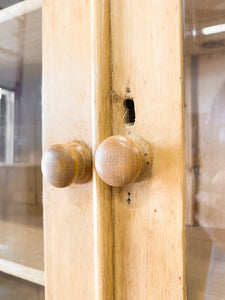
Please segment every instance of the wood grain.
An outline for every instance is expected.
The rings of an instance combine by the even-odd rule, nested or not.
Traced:
[[[43,155],[42,160],[42,172],[45,179],[48,182],[53,186],[61,188],[65,187],[72,184],[78,173],[79,163],[77,155],[71,152],[67,145],[61,144],[55,144],[46,149]]]
[[[91,0],[92,36],[92,41],[91,45],[92,51],[92,145],[94,153],[101,142],[111,134],[111,62],[110,58],[111,54],[111,31],[110,16],[111,10],[110,6],[111,0]],[[95,299],[102,300],[114,299],[113,268],[113,252],[114,248],[113,241],[113,217],[111,193],[111,188],[101,180],[94,169],[93,176],[94,233],[95,265]]]
[[[143,138],[152,145],[153,155],[152,177],[148,179],[121,189],[113,188],[113,199],[115,210],[115,299],[150,299],[185,299],[184,256],[184,193],[183,120],[183,96],[182,85],[183,81],[182,62],[181,1],[177,0],[142,1],[128,0],[112,0],[111,26],[112,34],[112,103],[113,133],[127,136],[132,133]],[[134,99],[136,114],[135,126],[129,128],[124,125],[124,99],[129,98]]]
[[[111,134],[111,126],[110,111],[111,107],[110,96],[111,79],[110,72],[110,25],[109,18],[110,10],[109,1],[72,1],[59,1],[56,5],[49,1],[44,1],[44,20],[43,24],[44,34],[44,148],[53,143],[69,141],[78,138],[93,147],[94,152],[99,142]],[[46,290],[46,299],[95,299],[113,299],[113,239],[111,189],[99,179],[94,171],[93,182],[74,188],[70,187],[60,193],[46,185],[44,194],[45,208]],[[67,245],[66,256],[60,245]],[[52,121],[56,121],[53,128]],[[54,252],[48,250],[54,248]],[[60,115],[56,114],[60,110]],[[59,78],[56,74],[60,74]]]
[[[67,186],[73,183],[84,183],[90,178],[92,171],[92,160],[90,151],[84,143],[76,141],[68,145],[62,144],[57,144],[53,145],[46,149],[43,155],[42,162],[42,171],[45,178],[50,184],[56,187],[62,188]]]
[[[90,1],[61,0],[57,1],[43,0],[43,143],[44,150],[52,144],[72,142],[74,139],[83,140],[90,148],[92,143],[91,112],[91,16]],[[56,189],[48,184],[44,184],[44,221],[45,243],[45,268],[46,300],[67,299],[94,299],[94,241],[93,218],[93,194],[92,181],[81,185],[72,185],[64,189]]]
[[[143,162],[142,154],[139,148],[135,145],[131,139],[128,139],[122,136],[113,136],[103,141],[98,148],[96,152],[95,159],[95,163],[96,169],[99,175],[103,181],[112,186],[116,187],[120,187],[128,184],[134,181],[138,177],[140,173],[142,168]]]
[[[95,166],[98,173],[102,180],[111,186],[116,187],[121,187],[133,182],[142,180],[150,173],[150,169],[152,161],[151,152],[146,142],[145,142],[137,137],[129,138],[117,135],[118,136],[112,136],[104,140],[99,146],[96,152],[95,157]]]

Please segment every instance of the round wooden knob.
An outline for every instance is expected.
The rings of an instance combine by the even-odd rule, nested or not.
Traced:
[[[143,179],[149,175],[150,171],[151,164],[152,158],[150,147],[147,142],[140,138],[136,137],[131,138],[120,136],[112,136],[103,141],[99,146],[96,152],[95,157],[95,164],[96,170],[99,176],[103,181],[109,185],[116,187],[121,187],[135,181],[139,181]]]
[[[42,172],[45,179],[53,186],[62,188],[74,183],[80,184],[86,182],[89,178],[91,174],[92,168],[92,161],[91,154],[87,147],[84,143],[80,142],[74,142],[68,145],[62,144],[57,144],[53,145],[46,150],[43,155],[42,160]]]

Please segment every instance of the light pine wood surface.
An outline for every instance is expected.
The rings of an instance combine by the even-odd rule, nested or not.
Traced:
[[[151,150],[148,144],[143,140],[137,137],[130,138],[122,136],[116,135],[118,136],[112,136],[104,140],[99,146],[96,152],[95,157],[95,166],[98,173],[102,180],[111,186],[116,187],[122,187],[133,182],[142,180],[149,175],[151,169],[152,159],[152,155]]]
[[[56,187],[62,188],[70,185],[71,184],[79,184],[87,182],[89,178],[90,179],[92,171],[92,160],[90,151],[84,143],[76,141],[69,145],[61,144],[56,144],[51,146],[44,152],[42,160],[42,171],[45,178],[50,184]]]
[[[45,224],[46,299],[174,299],[174,295],[179,299],[184,299],[184,277],[183,210],[184,206],[183,185],[183,142],[182,97],[181,4],[178,0],[168,1],[145,1],[141,2],[112,0],[110,9],[109,2],[60,0],[53,4],[48,0],[44,0],[43,27],[44,43],[43,86],[43,119],[44,149],[55,143],[67,143],[77,138],[92,146],[94,152],[101,141],[111,134],[129,135],[130,132],[142,137],[152,145],[153,153],[153,167],[151,179],[145,180],[122,189],[113,189],[111,206],[111,189],[101,182],[95,173],[92,181],[83,185],[57,190],[45,183],[44,190]],[[136,121],[134,127],[130,124],[124,124],[124,99],[130,97],[134,99],[136,114]],[[111,67],[112,78],[109,71]],[[112,97],[110,106],[110,93]]]
[[[153,151],[153,158],[152,175],[150,179],[135,183],[122,189],[113,189],[114,216],[115,270],[115,298],[124,300],[149,299],[171,300],[185,299],[184,256],[184,203],[183,132],[183,95],[182,86],[183,82],[182,65],[183,56],[182,52],[181,11],[181,1],[177,0],[144,1],[126,0],[111,0],[112,63],[112,105],[113,135],[120,134],[125,135],[134,134],[143,138],[151,144]],[[125,98],[133,98],[136,114],[136,121],[133,127],[124,125],[124,102]]]
[[[111,134],[111,124],[110,115],[111,111],[110,92],[111,83],[110,64],[110,44],[109,1],[76,1],[59,1],[54,7],[50,1],[44,1],[43,9],[44,61],[44,86],[43,117],[44,149],[54,143],[68,143],[76,138],[84,142],[95,151],[98,144]],[[95,299],[113,299],[113,236],[111,188],[101,181],[94,171],[93,180],[81,186],[71,187],[58,191],[46,184],[44,192],[45,212],[45,229],[46,299]],[[56,74],[60,74],[59,78]]]
[[[110,0],[91,0],[92,38],[91,37],[92,58],[92,107],[89,109],[92,109],[92,148],[94,153],[101,142],[111,134],[111,63],[110,59],[111,53],[111,39],[110,32],[111,28],[110,19]],[[113,252],[114,248],[113,241],[113,216],[111,192],[111,188],[100,179],[94,168],[93,177],[93,202],[94,224],[94,239],[95,271],[95,299],[102,300],[114,299],[113,266]]]
[[[90,1],[61,0],[53,2],[48,0],[43,0],[43,146],[44,150],[51,145],[59,143],[69,143],[76,139],[85,142],[90,148],[92,143],[91,110],[91,18]],[[94,246],[93,213],[93,197],[92,180],[82,185],[72,185],[63,189],[58,189],[44,183],[44,220],[46,300],[76,299],[94,299]]]

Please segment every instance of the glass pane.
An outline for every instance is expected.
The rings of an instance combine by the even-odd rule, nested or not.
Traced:
[[[15,277],[19,277],[40,285],[44,285],[43,242],[43,220],[42,197],[41,153],[42,149],[41,122],[41,83],[42,77],[41,28],[41,1],[34,0],[24,1],[12,1],[0,0],[0,122],[0,261],[0,272],[5,272]],[[0,294],[8,289],[2,287],[6,281],[4,275],[0,280]],[[16,291],[11,298],[6,296],[1,299],[20,299]],[[31,298],[30,294],[38,288],[30,288],[28,299],[35,299],[35,295]],[[21,280],[14,285],[19,289],[19,284],[23,285]],[[7,278],[8,283],[11,277]]]
[[[33,283],[16,278],[6,274],[0,272],[0,299],[3,300],[15,300],[13,299],[20,300],[44,300],[44,288]]]
[[[186,181],[186,264],[187,286],[187,299],[194,300],[206,299],[211,300],[225,299],[225,16],[225,0],[198,0],[192,1],[184,0],[184,76],[185,100]]]
[[[22,1],[25,1],[23,0],[19,0],[21,1],[15,0],[0,0],[0,9],[3,9],[7,7],[12,6],[12,5]]]

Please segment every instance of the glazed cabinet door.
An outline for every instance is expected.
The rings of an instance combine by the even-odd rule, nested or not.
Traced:
[[[43,151],[59,143],[65,160],[57,160],[59,156],[55,146],[47,151],[56,165],[49,169],[48,160],[44,160],[44,167],[48,180],[44,180],[45,285],[46,300],[99,299],[143,300],[185,299],[184,256],[184,129],[183,123],[182,20],[181,0],[84,0],[43,0]],[[113,188],[99,177],[95,154],[101,142],[113,135],[120,135],[119,141],[137,139],[145,140],[150,147],[143,154],[142,165],[152,172],[134,183],[137,176],[130,181]],[[93,155],[91,177],[83,183],[78,182],[72,183],[66,163],[71,159],[71,144],[74,140],[84,143]],[[106,176],[110,175],[114,166],[122,155],[119,151],[109,166],[105,167]],[[129,169],[129,161],[121,171],[121,179],[125,170]],[[104,161],[100,154],[100,165],[104,167]],[[63,181],[64,175],[69,177],[67,184]],[[111,143],[107,151],[111,151]],[[62,173],[57,173],[61,167]],[[65,186],[60,188],[54,185]]]

